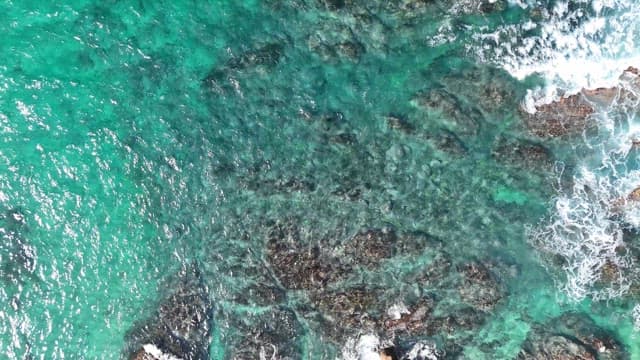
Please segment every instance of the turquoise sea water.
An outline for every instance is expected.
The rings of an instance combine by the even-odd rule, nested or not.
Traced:
[[[342,350],[306,312],[310,294],[290,290],[276,305],[262,302],[254,289],[271,271],[265,248],[274,224],[295,224],[301,242],[336,250],[362,229],[391,227],[399,232],[421,231],[439,239],[454,263],[476,260],[500,264],[503,299],[473,331],[460,356],[471,359],[514,359],[532,328],[566,312],[584,313],[621,340],[631,358],[640,358],[640,348],[631,317],[634,294],[606,302],[572,300],[561,290],[562,266],[549,265],[529,243],[526,230],[552,214],[558,180],[552,162],[578,163],[583,151],[581,139],[547,141],[552,161],[531,163],[519,154],[495,155],[500,143],[515,139],[535,141],[525,129],[520,105],[529,90],[544,83],[542,77],[515,78],[503,67],[478,55],[483,45],[476,35],[505,25],[541,21],[532,9],[502,2],[481,9],[470,3],[405,1],[358,4],[348,1],[338,10],[317,1],[67,1],[65,5],[28,1],[2,1],[0,25],[0,233],[0,359],[119,359],[127,345],[127,332],[152,312],[169,289],[170,278],[185,264],[198,263],[215,309],[210,351],[212,359],[232,358],[242,345],[253,318],[276,308],[295,309],[300,329],[295,333],[296,359],[334,359]],[[381,286],[380,302],[393,303],[397,293],[428,287],[406,274],[435,262],[431,252],[419,250],[416,254],[394,256],[377,267],[359,269],[334,287]],[[438,108],[421,106],[422,95],[436,88],[455,95],[455,101]],[[446,304],[449,289],[432,289]],[[587,17],[591,3],[577,1],[571,6],[584,7]],[[552,8],[555,3],[539,2],[539,8]]]

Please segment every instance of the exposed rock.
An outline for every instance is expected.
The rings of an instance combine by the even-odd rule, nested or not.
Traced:
[[[157,311],[150,318],[145,321],[137,323],[127,336],[129,345],[126,351],[130,359],[143,359],[157,352],[185,360],[204,360],[209,359],[209,338],[212,324],[211,307],[206,287],[203,285],[198,268],[194,265],[183,269],[178,275],[177,283],[172,286],[173,290],[160,304]]]
[[[438,349],[435,343],[431,341],[421,340],[417,340],[419,341],[404,342],[400,345],[391,347],[384,350],[389,359],[400,360],[436,360],[443,359],[446,353],[446,352]]]
[[[303,333],[303,328],[294,312],[284,307],[273,307],[266,311],[257,313],[250,312],[235,315],[237,321],[234,325],[242,337],[238,343],[230,347],[230,359],[239,360],[272,359],[292,360],[301,358],[302,354],[298,343]]]
[[[422,92],[417,95],[415,100],[418,105],[431,111],[431,112],[440,113],[444,118],[445,122],[451,125],[451,130],[462,135],[475,135],[479,130],[483,117],[481,113],[476,109],[464,103],[453,94],[441,88],[437,88]]]
[[[536,169],[547,168],[551,166],[553,162],[553,157],[550,150],[542,145],[532,141],[517,139],[509,139],[502,137],[495,143],[492,151],[492,155],[496,160],[507,164],[521,167],[527,169]]]
[[[590,119],[590,115],[595,111],[582,94],[575,94],[547,104],[536,106],[536,112],[533,114],[526,114],[526,124],[530,131],[537,136],[542,137],[555,137],[580,134],[585,130],[595,126],[595,123]]]

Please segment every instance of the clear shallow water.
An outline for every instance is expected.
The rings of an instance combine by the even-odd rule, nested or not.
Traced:
[[[253,288],[270,271],[264,247],[274,223],[295,223],[302,242],[337,250],[362,228],[392,227],[400,231],[423,231],[439,238],[455,263],[478,259],[495,262],[507,270],[500,280],[506,294],[464,348],[466,359],[514,358],[533,325],[572,310],[586,313],[621,339],[634,359],[640,356],[631,316],[633,295],[605,303],[571,300],[557,286],[563,279],[561,268],[543,267],[525,231],[553,213],[557,181],[551,165],[523,166],[524,159],[493,156],[499,139],[528,138],[518,108],[528,91],[544,85],[542,77],[514,78],[499,58],[479,56],[479,34],[502,31],[506,25],[528,22],[530,10],[513,4],[482,15],[468,6],[429,5],[410,12],[407,6],[353,6],[356,10],[331,11],[313,2],[173,3],[152,2],[74,3],[63,6],[24,2],[3,2],[0,78],[0,188],[1,232],[0,351],[8,358],[119,358],[133,323],[153,312],[171,277],[185,263],[198,262],[215,307],[211,358],[229,358],[242,344],[243,327],[237,322],[269,311],[274,305],[261,303]],[[348,288],[358,282],[396,290],[381,295],[380,302],[393,302],[401,290],[427,287],[406,275],[435,261],[430,251],[385,260],[380,267],[359,271],[335,287]],[[341,353],[312,319],[300,318],[302,330],[296,334],[301,358],[334,358]],[[443,89],[458,96],[456,106],[477,112],[476,122],[457,121],[420,105],[420,94],[430,89]],[[573,142],[548,142],[554,158],[575,165],[584,152],[580,138]],[[300,310],[310,302],[306,293],[293,291],[279,305]],[[392,113],[411,126],[398,129],[386,118]],[[448,291],[434,288],[440,298],[448,298]]]

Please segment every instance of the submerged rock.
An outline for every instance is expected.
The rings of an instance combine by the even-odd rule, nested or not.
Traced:
[[[496,142],[492,150],[492,156],[498,161],[511,165],[521,167],[527,169],[540,169],[549,168],[553,162],[553,157],[551,151],[544,146],[538,143],[532,141],[520,139],[511,139],[500,137]]]
[[[432,143],[435,148],[443,152],[447,153],[456,157],[461,157],[467,154],[467,148],[462,140],[454,133],[448,130],[444,129],[439,129],[439,130],[425,134],[425,138]]]
[[[279,306],[255,313],[251,312],[235,315],[236,320],[233,325],[241,335],[239,343],[229,347],[229,359],[238,360],[271,359],[293,360],[298,359],[302,356],[299,342],[304,330],[295,313],[290,309]]]
[[[583,360],[600,359],[604,360],[623,359],[628,359],[628,355],[624,350],[621,343],[611,334],[595,325],[593,321],[584,314],[566,314],[550,321],[546,324],[535,327],[526,340],[517,358],[523,360],[557,360],[564,359]]]
[[[482,311],[491,311],[495,306],[504,296],[500,285],[497,281],[495,277],[484,264],[477,262],[471,262],[462,266],[458,269],[462,274],[464,278],[463,284],[458,289],[461,297],[464,302]]]
[[[266,43],[251,50],[246,51],[238,56],[231,57],[223,66],[217,66],[210,71],[203,80],[204,85],[216,91],[220,91],[228,85],[223,83],[239,72],[257,68],[273,68],[279,63],[284,53],[285,46],[281,43]]]
[[[275,224],[272,228],[267,242],[266,257],[276,276],[284,287],[291,290],[312,289],[320,288],[343,277],[345,273],[349,271],[349,266],[342,263],[325,249],[315,245],[303,245],[295,225],[291,224]]]
[[[390,114],[385,117],[386,121],[388,127],[402,132],[406,134],[412,134],[415,130],[415,126],[409,122],[406,116],[397,114]]]
[[[462,135],[475,135],[479,130],[483,116],[478,110],[464,103],[453,94],[441,88],[437,88],[421,92],[415,96],[415,100],[416,104],[434,113],[439,113],[443,116],[445,123],[451,124],[451,130]]]
[[[546,104],[536,106],[536,112],[532,114],[526,114],[525,122],[530,131],[537,136],[542,137],[558,137],[568,135],[576,135],[581,133],[585,130],[594,127],[595,123],[590,119],[590,115],[595,111],[592,106],[581,93],[567,97],[563,97],[556,101]]]
[[[202,282],[201,276],[197,267],[193,265],[183,269],[178,275],[177,283],[172,286],[173,290],[160,304],[158,308],[149,319],[137,323],[127,335],[129,345],[126,351],[128,359],[157,359],[161,355],[168,359],[172,357],[187,360],[204,360],[209,359],[209,338],[212,327],[212,311],[207,289]]]
[[[310,295],[311,301],[315,308],[319,310],[324,324],[323,328],[336,343],[341,343],[347,335],[353,334],[356,332],[376,332],[382,330],[382,324],[384,304],[381,304],[380,298],[386,289],[374,288],[363,286],[340,290],[316,291]]]

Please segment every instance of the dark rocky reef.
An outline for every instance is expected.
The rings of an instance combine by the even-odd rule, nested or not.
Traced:
[[[480,128],[484,116],[475,108],[467,104],[462,100],[450,92],[443,88],[435,88],[420,92],[416,95],[414,100],[416,104],[433,114],[442,116],[444,124],[457,134],[468,136],[477,134]]]
[[[629,359],[620,342],[610,333],[599,327],[586,315],[570,313],[551,320],[545,324],[534,327],[528,338],[524,344],[518,358],[522,360],[558,360],[562,359],[577,360],[600,360]]]
[[[196,265],[191,265],[184,268],[178,273],[174,282],[169,288],[174,289],[161,302],[150,318],[137,322],[127,335],[126,358],[135,360],[158,357],[156,353],[188,360],[209,360],[209,349],[210,333],[212,329],[212,307],[207,290],[202,281],[199,269]]]
[[[281,306],[277,306],[254,313],[250,312],[236,314],[233,326],[241,335],[239,342],[230,347],[229,359],[238,360],[273,359],[291,360],[299,359],[301,355],[299,343],[300,338],[303,334],[303,328],[295,313],[289,309]]]
[[[535,170],[548,169],[553,165],[553,155],[549,149],[543,145],[533,141],[528,140],[500,137],[494,144],[492,151],[493,158],[500,162],[525,169]]]
[[[360,331],[369,332],[375,332],[381,329],[383,316],[385,309],[385,304],[380,301],[380,296],[384,293],[385,289],[381,288],[374,288],[366,286],[359,286],[340,290],[330,290],[313,292],[310,296],[311,301],[314,306],[319,312],[321,318],[320,321],[324,330],[333,341],[339,344],[343,339]]]

